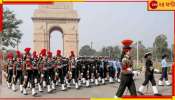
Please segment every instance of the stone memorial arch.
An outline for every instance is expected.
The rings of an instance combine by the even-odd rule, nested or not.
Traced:
[[[41,5],[35,10],[32,18],[34,29],[33,35],[33,39],[34,51],[35,49],[38,53],[43,48],[47,48],[45,49],[50,50],[50,36],[51,32],[56,31],[54,30],[59,31],[62,33],[63,47],[63,51],[62,51],[64,56],[68,56],[70,55],[70,51],[74,51],[76,56],[78,56],[78,41],[79,43],[78,36],[78,24],[80,20],[77,13],[78,12],[73,9],[73,3],[65,3],[61,2],[59,3],[55,3],[51,5]]]

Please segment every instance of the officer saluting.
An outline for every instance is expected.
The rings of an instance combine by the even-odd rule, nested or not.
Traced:
[[[161,96],[161,94],[159,94],[157,89],[156,84],[154,77],[154,73],[153,62],[151,60],[152,55],[151,52],[147,52],[149,53],[146,53],[144,57],[145,57],[146,61],[145,65],[146,69],[145,74],[145,80],[142,85],[139,89],[138,93],[142,95],[144,95],[143,92],[144,87],[148,84],[149,80],[151,82],[153,90],[155,96]]]
[[[131,48],[130,45],[131,45],[133,41],[131,40],[123,40],[122,43],[124,45],[122,55],[121,57],[122,61],[122,68],[121,77],[121,81],[117,92],[115,96],[113,97],[116,98],[120,97],[122,96],[124,92],[126,87],[128,87],[129,90],[131,95],[133,96],[137,96],[136,91],[135,82],[134,84],[132,69],[133,64],[130,56],[130,52]]]

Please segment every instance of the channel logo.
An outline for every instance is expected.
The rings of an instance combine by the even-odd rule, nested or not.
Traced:
[[[154,0],[150,2],[149,5],[151,9],[156,9],[158,6],[158,2],[155,0]]]

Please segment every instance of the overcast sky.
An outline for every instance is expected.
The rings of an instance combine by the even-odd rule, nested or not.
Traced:
[[[74,9],[78,11],[79,16],[81,19],[79,25],[79,47],[88,44],[90,45],[91,41],[93,42],[93,48],[100,50],[103,46],[107,46],[111,45],[113,46],[117,45],[121,45],[121,40],[126,38],[130,38],[134,40],[134,41],[138,40],[142,40],[144,45],[147,47],[153,46],[152,45],[155,37],[160,34],[165,33],[167,34],[169,47],[173,42],[173,12],[155,12],[147,11],[147,7],[146,3],[74,3]],[[32,47],[33,45],[32,41],[33,25],[31,18],[35,9],[37,9],[38,5],[8,5],[4,7],[8,7],[9,9],[14,11],[18,19],[22,19],[24,24],[20,25],[20,30],[24,33],[21,42],[19,46],[21,51],[22,50],[26,47]],[[61,36],[60,32],[53,31],[55,32],[52,33],[52,37],[56,37],[51,41],[52,50],[56,50],[58,48],[62,48]]]

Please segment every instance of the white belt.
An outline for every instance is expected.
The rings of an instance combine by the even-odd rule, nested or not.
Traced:
[[[17,70],[22,70],[22,68],[17,68]]]
[[[27,70],[31,70],[31,68],[26,68]]]
[[[13,67],[9,67],[8,69],[13,69]]]
[[[33,67],[33,69],[39,69],[37,67]]]
[[[47,70],[47,68],[43,68],[43,70]]]
[[[72,68],[75,68],[75,66],[72,66]]]

